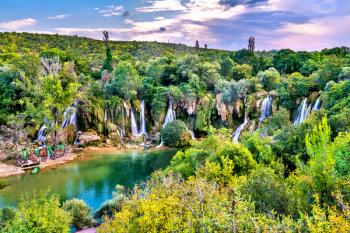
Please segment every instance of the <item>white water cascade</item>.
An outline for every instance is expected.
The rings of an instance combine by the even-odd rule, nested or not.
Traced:
[[[297,116],[294,122],[294,126],[296,126],[303,122],[304,122],[308,115],[311,109],[311,104],[309,107],[307,103],[307,98],[305,98],[301,103],[298,109]]]
[[[72,106],[67,107],[67,108],[64,113],[64,119],[61,126],[62,129],[67,127],[68,125],[73,124],[77,130],[78,128],[77,114],[77,110],[76,108],[78,103],[79,102],[75,100]]]
[[[312,111],[315,111],[320,110],[321,105],[320,96],[316,101],[313,106]]]
[[[169,101],[168,108],[164,123],[163,124],[163,128],[169,123],[175,120],[176,120],[176,113],[173,109],[173,102],[172,98],[169,98]]]
[[[146,128],[145,110],[145,105],[143,99],[140,106],[141,109],[140,114],[140,130],[139,134],[140,136],[143,135],[147,135]]]
[[[139,136],[139,133],[135,117],[133,111],[132,106],[130,112],[131,127],[131,131],[133,136],[135,137]]]
[[[259,123],[261,122],[268,117],[272,115],[272,97],[269,95],[267,95],[265,99],[263,101],[261,107],[261,114],[259,118]]]
[[[244,122],[240,125],[232,135],[232,139],[234,142],[238,142],[239,137],[242,131],[242,129],[243,131],[245,127],[248,122],[248,116],[249,115],[245,114]]]
[[[44,145],[46,142],[46,136],[44,135],[45,129],[46,129],[48,128],[44,125],[46,124],[43,124],[40,129],[38,133],[37,140],[43,143]]]
[[[176,113],[173,109],[173,102],[172,98],[169,98],[168,108],[167,113],[165,119],[165,120],[162,127],[164,128],[167,124],[175,120],[176,120]],[[161,143],[155,148],[160,148],[162,147],[164,143],[162,139],[161,138]]]
[[[122,125],[121,132],[123,138],[125,135],[125,114],[123,105],[121,110],[122,114]]]

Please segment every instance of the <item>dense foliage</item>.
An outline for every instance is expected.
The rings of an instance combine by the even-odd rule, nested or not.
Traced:
[[[161,130],[161,134],[162,140],[163,141],[165,145],[172,147],[181,147],[189,145],[189,141],[191,140],[191,136],[189,132],[185,123],[179,120],[175,120],[175,121],[170,122]]]
[[[287,49],[265,52],[254,52],[244,49],[235,52],[194,48],[181,45],[152,42],[109,42],[107,46],[101,41],[84,38],[53,35],[37,35],[25,33],[0,33],[0,125],[12,129],[9,140],[20,146],[26,141],[35,140],[41,124],[45,123],[49,142],[58,133],[57,140],[61,140],[61,135],[68,135],[64,142],[73,142],[76,130],[99,134],[104,142],[112,141],[116,143],[135,138],[130,133],[131,124],[138,125],[131,116],[140,114],[144,105],[147,132],[153,141],[162,140],[165,145],[176,147],[191,146],[179,150],[164,171],[156,172],[142,189],[136,187],[130,192],[117,185],[112,199],[105,202],[94,216],[104,220],[97,232],[328,232],[349,232],[350,170],[350,57],[349,48],[343,47],[311,52],[297,52]],[[91,224],[90,209],[83,203],[76,200],[67,201],[62,208],[56,196],[39,195],[35,198],[23,200],[16,209],[3,208],[0,213],[1,232],[67,232],[71,223],[78,229]],[[61,123],[68,113],[64,113],[75,101],[79,102],[77,106],[78,117],[77,130],[73,125],[62,130]],[[170,122],[162,128],[168,110],[175,111],[177,120]],[[239,125],[243,128],[238,142],[232,142],[232,134]],[[191,136],[188,129],[192,130],[200,139],[190,141]],[[37,214],[38,209],[49,216],[51,221]],[[295,121],[303,112],[302,121]],[[263,107],[270,103],[269,109]]]

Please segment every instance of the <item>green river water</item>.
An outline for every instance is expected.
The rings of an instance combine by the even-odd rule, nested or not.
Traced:
[[[59,194],[62,200],[73,198],[79,198],[85,200],[95,211],[106,200],[111,198],[116,184],[120,184],[131,189],[137,183],[146,180],[154,170],[165,168],[169,163],[176,150],[162,150],[164,151],[140,152],[128,152],[112,154],[99,154],[93,155],[87,160],[78,161],[58,167],[58,168],[41,171],[37,174],[33,175],[28,173],[24,175],[11,177],[6,180],[11,184],[0,191],[0,206],[11,205],[16,205],[22,194],[29,193],[38,192],[42,190],[46,190],[50,188],[51,192]]]

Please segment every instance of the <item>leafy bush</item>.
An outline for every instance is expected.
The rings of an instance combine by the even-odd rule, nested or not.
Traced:
[[[228,159],[233,161],[234,168],[233,169],[233,173],[237,175],[241,175],[250,173],[251,170],[255,168],[257,164],[255,160],[254,161],[253,156],[251,153],[246,147],[241,144],[237,143],[231,143],[221,148],[214,154],[208,159],[213,162],[222,163],[222,158],[228,158]]]
[[[10,207],[3,207],[5,208],[0,208],[0,229],[5,226],[6,223],[11,221],[14,218],[15,214],[15,209],[14,209]]]
[[[175,120],[175,121],[168,123],[161,131],[161,137],[163,141],[166,146],[175,147],[181,147],[189,145],[190,139],[191,141],[191,136],[189,132],[188,131],[186,124],[180,120]]]
[[[100,218],[104,216],[108,216],[110,217],[112,216],[117,212],[121,211],[122,205],[126,202],[127,198],[127,197],[124,192],[125,192],[125,190],[124,186],[120,185],[116,185],[115,190],[112,194],[113,198],[104,202],[96,212],[93,217]]]
[[[83,228],[83,227],[90,226],[92,223],[91,214],[91,210],[89,206],[82,200],[74,198],[73,199],[67,200],[63,205],[63,209],[71,215],[72,219],[72,224],[75,228],[79,230]]]
[[[332,150],[334,154],[335,162],[335,168],[338,176],[343,177],[350,177],[350,133],[340,133],[334,140],[332,144]]]
[[[281,78],[279,72],[274,68],[269,68],[268,70],[261,72],[258,73],[257,76],[260,80],[266,90],[273,90],[277,84],[281,81]]]
[[[38,195],[32,196],[34,197],[24,196],[19,203],[14,215],[12,219],[6,222],[4,227],[1,230],[1,232],[11,233],[18,232],[27,232],[50,233],[66,233],[70,232],[70,228],[71,218],[70,214],[61,208],[60,209],[60,204],[59,197],[55,195],[49,196],[47,192],[42,192]]]
[[[251,201],[255,203],[255,206],[258,211],[268,213],[271,211],[275,211],[280,214],[288,214],[288,198],[284,181],[282,178],[275,174],[274,170],[270,168],[260,167],[251,173],[247,179],[242,186],[240,190],[243,195],[247,195]]]

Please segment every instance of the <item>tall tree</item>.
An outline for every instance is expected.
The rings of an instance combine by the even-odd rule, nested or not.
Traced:
[[[255,48],[255,37],[251,36],[248,41],[248,49],[250,52],[254,52]]]
[[[112,67],[112,58],[111,49],[109,45],[109,35],[108,31],[103,31],[103,41],[105,42],[106,54],[106,58],[103,65],[102,70],[106,70],[110,72],[112,72],[113,68]]]

